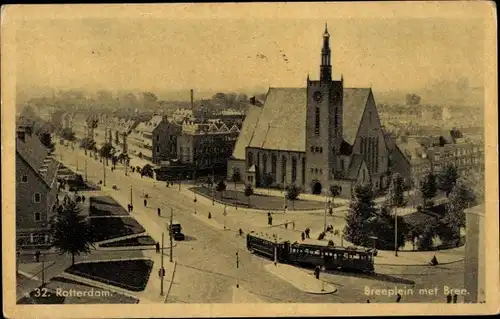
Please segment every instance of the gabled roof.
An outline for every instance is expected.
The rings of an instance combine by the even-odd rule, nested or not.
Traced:
[[[240,132],[240,131],[237,126],[237,125],[234,124],[229,131],[229,132],[234,133]]]
[[[343,136],[346,142],[353,145],[354,143],[364,110],[371,92],[371,88],[344,88],[343,93]]]
[[[223,123],[219,128],[219,131],[222,132],[228,132],[229,130],[227,126]]]
[[[248,110],[246,117],[244,121],[237,140],[235,146],[232,156],[236,159],[245,160],[245,151],[246,147],[250,144],[250,141],[255,130],[263,107],[257,106],[251,106]],[[230,129],[233,130],[234,126]]]
[[[18,139],[16,141],[16,152],[33,170],[50,188],[56,176],[58,167],[58,163],[51,157],[48,149],[43,145],[35,134],[25,134],[25,141]]]
[[[350,166],[349,167],[346,178],[349,180],[357,180],[359,173],[359,171],[363,163],[363,156],[359,154],[353,154],[351,158]]]
[[[248,146],[250,147],[305,152],[305,131],[307,99],[307,88],[270,88],[268,92],[265,104],[260,115],[252,137]]]

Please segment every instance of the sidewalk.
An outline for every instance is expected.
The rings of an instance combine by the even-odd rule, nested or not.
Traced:
[[[279,264],[270,263],[272,264],[265,265],[264,268],[271,273],[294,286],[296,288],[305,292],[313,294],[331,294],[336,292],[338,290],[334,286],[321,280],[316,279],[313,275],[299,268],[292,266],[283,264]]]
[[[462,247],[437,251],[426,251],[418,252],[398,251],[398,256],[394,256],[394,251],[379,251],[374,261],[376,267],[378,265],[397,266],[415,266],[419,265],[424,266],[429,266],[429,263],[435,255],[440,265],[443,265],[458,262],[463,260],[465,255],[465,246]]]

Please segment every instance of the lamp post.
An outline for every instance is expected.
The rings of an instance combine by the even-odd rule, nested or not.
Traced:
[[[163,296],[164,294],[164,282],[163,284],[164,278],[164,253],[163,255],[164,247],[164,232],[162,232],[162,237],[161,256],[161,267],[160,272],[161,288],[160,295]]]
[[[170,223],[169,229],[170,237],[170,262],[173,262],[173,233],[172,229],[173,221],[173,208],[171,208]]]
[[[88,182],[87,173],[87,159],[85,159],[85,181]]]
[[[223,214],[224,218],[224,229],[226,229],[226,219],[227,213],[226,208],[226,204],[224,204],[224,210]]]
[[[132,185],[130,185],[130,204],[132,207],[133,203],[132,188]]]
[[[328,203],[328,198],[325,198],[325,204],[324,221],[324,232],[326,232],[327,226],[327,219]]]
[[[397,215],[397,209],[398,208],[394,207],[395,225],[395,245],[394,250],[395,248],[395,256],[398,256],[398,237],[397,233],[398,231],[397,226],[398,228]]]
[[[106,185],[106,168],[105,161],[104,158],[102,162],[103,164],[103,168],[104,182],[103,180],[104,184],[104,188]]]
[[[275,246],[274,244],[274,264],[276,267],[277,263],[277,244],[278,246],[277,239],[277,235],[275,234],[273,234]]]

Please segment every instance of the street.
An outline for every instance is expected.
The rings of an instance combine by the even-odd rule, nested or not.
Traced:
[[[184,191],[179,191],[178,184],[167,188],[164,182],[154,181],[149,178],[141,178],[138,173],[129,172],[129,176],[125,176],[123,165],[117,165],[117,169],[113,172],[106,166],[106,187],[117,185],[120,189],[111,191],[119,202],[128,201],[130,197],[130,187],[132,187],[134,209],[143,206],[143,194],[149,194],[148,207],[144,213],[137,213],[141,219],[148,221],[148,225],[143,225],[153,238],[161,238],[161,230],[166,231],[166,224],[169,219],[170,209],[173,208],[174,218],[182,224],[187,240],[179,242],[172,252],[178,263],[173,286],[166,302],[197,303],[222,303],[231,301],[232,286],[235,286],[238,278],[241,286],[265,300],[271,302],[362,302],[367,299],[363,292],[365,286],[381,288],[392,287],[404,276],[405,282],[415,281],[418,287],[453,285],[459,285],[463,280],[463,264],[459,263],[437,268],[430,268],[425,266],[413,267],[382,267],[376,271],[385,275],[375,279],[343,274],[325,274],[325,280],[338,286],[338,293],[330,295],[315,295],[304,293],[266,271],[263,266],[271,261],[249,254],[245,248],[244,238],[237,236],[238,227],[247,230],[241,219],[227,219],[226,224],[230,230],[219,230],[193,216],[196,208],[197,213],[206,217],[209,211],[220,214],[223,210],[223,206],[219,204],[212,206],[211,201],[199,200],[195,203]],[[84,155],[83,151],[63,149],[62,162],[74,171],[78,160],[78,172],[85,177],[83,162],[87,161],[87,178],[95,183],[103,179],[103,164]],[[393,302],[389,297],[379,296],[372,301]],[[236,269],[236,251],[239,251],[240,267]],[[422,297],[414,296],[411,301],[423,301]],[[162,211],[162,217],[157,216],[156,211],[159,206]],[[230,214],[237,214],[234,208],[228,209]],[[433,302],[427,296],[425,302]],[[152,223],[157,227],[147,227]],[[265,215],[262,215],[263,221],[265,225]],[[324,217],[316,215],[317,220]],[[442,298],[435,301],[442,302]]]

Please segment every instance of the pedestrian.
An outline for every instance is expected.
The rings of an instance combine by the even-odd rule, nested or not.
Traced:
[[[319,279],[320,273],[320,267],[318,264],[315,269],[315,275],[316,279],[320,280]]]
[[[367,299],[366,303],[370,303],[370,301],[371,300]]]
[[[144,207],[147,207],[147,199],[144,199]]]
[[[131,211],[131,205],[129,204],[128,203],[127,207],[129,214]]]
[[[302,231],[301,236],[302,241],[304,241],[305,237],[304,231],[303,233]]]
[[[268,213],[268,225],[272,225],[272,221],[273,219],[270,213]]]
[[[156,242],[155,246],[156,248],[156,253],[159,253],[160,251],[160,246],[159,242]]]
[[[85,203],[85,197],[86,196],[82,195],[82,202]]]
[[[398,293],[397,295],[396,302],[399,303],[401,299],[401,295]]]
[[[133,211],[133,207],[132,203],[130,207],[131,211],[132,213]]]
[[[284,225],[286,230],[288,227],[288,222],[287,223],[286,221]]]
[[[161,216],[161,210],[159,207],[157,210],[158,216]]]
[[[38,249],[35,253],[35,258],[37,263],[40,262],[40,256],[41,254],[39,250]]]
[[[293,220],[292,223],[293,230],[295,230],[295,223]]]
[[[455,294],[453,296],[453,303],[457,303],[458,296],[459,295]]]
[[[242,236],[243,234],[243,232],[241,228],[239,230],[239,236]]]
[[[305,234],[306,238],[310,238],[310,229],[308,228],[305,229]]]
[[[451,303],[452,299],[452,297],[451,293],[449,293],[446,298],[446,303]]]
[[[431,264],[434,266],[436,266],[438,263],[436,256],[434,255],[431,261]]]

